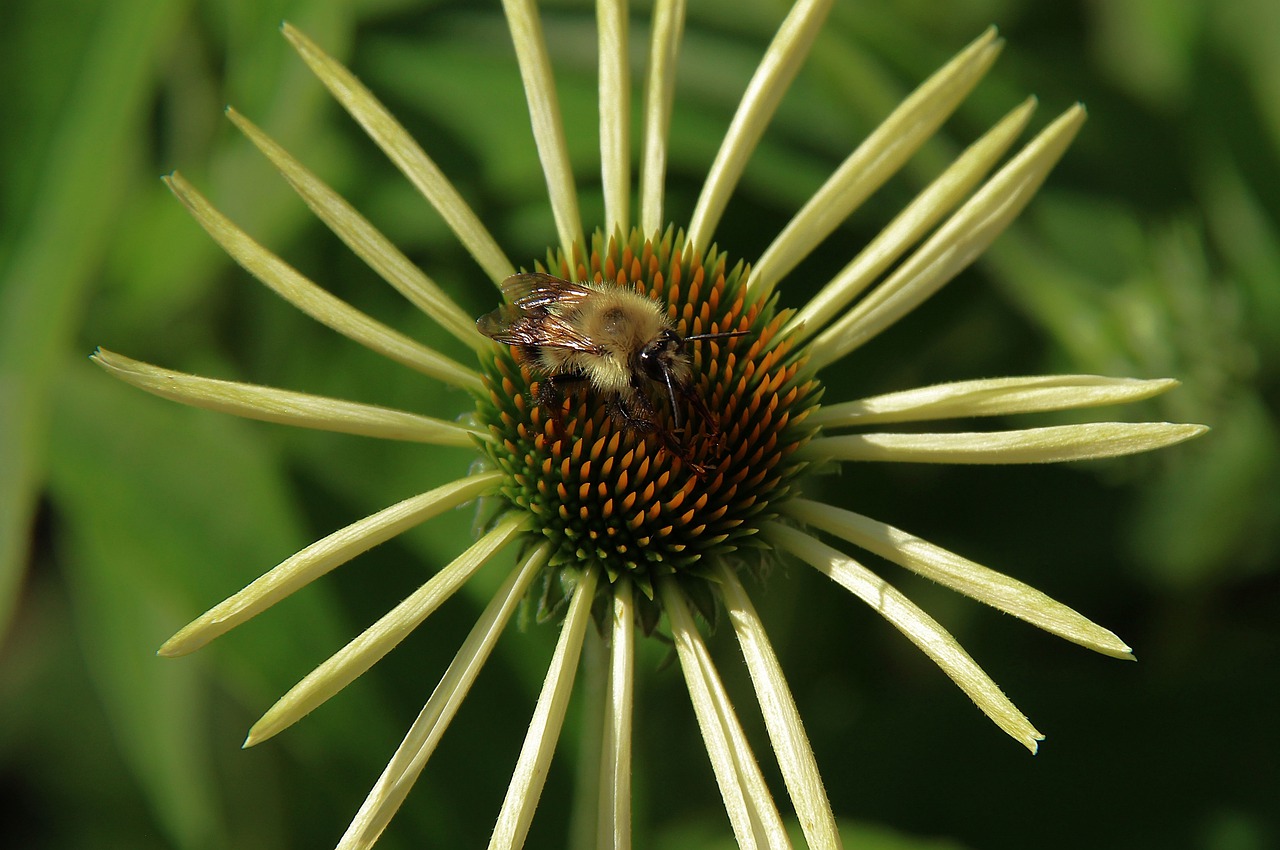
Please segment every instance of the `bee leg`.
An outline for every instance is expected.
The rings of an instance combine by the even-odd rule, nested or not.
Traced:
[[[659,437],[661,449],[680,458],[684,465],[688,467],[698,479],[705,479],[708,473],[707,467],[695,460],[690,446],[671,430],[656,423],[656,413],[648,399],[643,393],[636,392],[628,402],[617,402],[615,406],[616,413],[626,426],[645,433],[654,433]]]
[[[662,443],[662,448],[668,452],[680,458],[684,465],[690,469],[699,480],[704,480],[708,474],[707,466],[694,459],[691,447],[671,431],[663,429],[658,429],[658,433]]]
[[[564,439],[562,399],[561,386],[568,384],[574,384],[585,380],[585,376],[577,373],[567,372],[545,377],[538,382],[537,402],[548,414],[552,422],[556,438],[560,440]]]
[[[643,433],[649,433],[656,430],[653,410],[647,399],[641,393],[635,393],[626,401],[619,399],[610,403],[609,409],[613,419],[628,430]]]

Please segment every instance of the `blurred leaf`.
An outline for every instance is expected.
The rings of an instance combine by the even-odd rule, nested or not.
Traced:
[[[59,393],[51,472],[57,514],[69,541],[67,565],[71,575],[79,631],[121,747],[149,795],[155,812],[181,846],[224,846],[208,753],[238,741],[208,740],[209,728],[197,706],[209,696],[192,680],[199,667],[193,659],[165,660],[154,658],[155,648],[184,622],[305,543],[279,464],[263,451],[257,427],[158,401],[109,380],[86,363],[71,370]],[[220,680],[238,692],[249,711],[260,711],[308,666],[342,644],[346,632],[320,587],[300,593],[243,630],[253,632],[248,641],[228,636],[213,653],[223,669]],[[355,687],[338,702],[338,710],[316,713],[322,729],[337,723],[347,731],[327,737],[334,745],[323,759],[364,761],[378,751],[369,742],[386,740],[391,729],[386,710],[370,701],[367,689]]]
[[[226,435],[200,446],[197,434],[181,422],[193,418],[186,410],[160,408],[150,399],[109,382],[86,362],[71,371],[60,389],[52,442],[51,486],[67,549],[61,557],[69,574],[79,635],[96,685],[106,705],[119,746],[147,794],[157,818],[176,845],[183,848],[224,846],[225,830],[209,758],[208,721],[201,705],[208,699],[196,666],[157,660],[154,649],[199,603],[181,589],[192,576],[210,585],[223,571],[232,546],[257,548],[264,563],[297,533],[280,499],[279,484],[251,483],[252,460],[230,454]],[[219,506],[231,507],[230,515],[219,516]]]
[[[25,166],[34,172],[31,205],[2,230],[13,247],[0,246],[0,409],[0,572],[0,635],[10,615],[25,555],[34,500],[44,473],[50,383],[70,342],[82,308],[81,301],[110,238],[129,171],[110,166],[129,157],[128,150],[136,144],[157,64],[186,4],[125,0],[95,8],[93,25],[76,54],[79,73],[62,99],[65,106],[47,147]],[[40,67],[39,52],[29,57],[32,67]],[[66,11],[50,7],[51,15]]]

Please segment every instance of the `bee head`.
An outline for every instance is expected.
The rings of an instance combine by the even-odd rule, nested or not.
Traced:
[[[673,330],[664,329],[651,341],[642,348],[638,355],[638,364],[642,372],[652,380],[665,384],[670,381],[670,374],[676,358],[680,356],[684,341]]]

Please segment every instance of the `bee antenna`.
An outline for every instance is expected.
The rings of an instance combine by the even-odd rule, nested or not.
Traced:
[[[669,369],[664,367],[662,371],[663,380],[669,396],[673,421],[676,431],[682,427],[680,406],[677,404],[675,387],[673,383],[671,372]]]
[[[751,331],[742,330],[740,331],[708,333],[692,335],[684,337],[684,343],[708,339],[716,339],[738,337],[748,335]]]

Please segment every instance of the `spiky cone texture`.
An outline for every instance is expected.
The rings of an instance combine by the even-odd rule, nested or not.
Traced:
[[[572,263],[556,251],[539,268],[572,280],[604,281],[632,289],[662,304],[681,337],[704,333],[745,332],[744,336],[690,344],[695,392],[715,415],[708,423],[683,397],[686,455],[674,449],[658,429],[675,436],[665,396],[655,395],[658,428],[646,434],[629,427],[609,411],[608,401],[586,387],[571,393],[559,411],[549,411],[537,403],[537,381],[546,378],[524,362],[515,348],[501,350],[484,368],[489,402],[479,404],[477,418],[490,432],[483,449],[505,477],[500,491],[509,504],[530,513],[553,549],[541,613],[546,617],[559,606],[560,570],[576,576],[591,566],[603,570],[611,584],[625,574],[642,593],[641,621],[650,632],[661,615],[653,587],[658,576],[678,576],[687,589],[711,576],[713,562],[735,553],[759,556],[763,543],[755,539],[763,521],[778,516],[770,505],[786,496],[805,464],[793,456],[815,430],[804,422],[819,397],[819,386],[780,331],[790,313],[778,313],[748,292],[748,269],[740,262],[729,268],[722,253],[696,254],[682,234],[670,229],[655,242],[633,230],[624,241],[620,233],[607,241],[597,232],[588,258]]]
[[[630,227],[629,78],[625,3],[599,2],[602,182],[608,223],[585,244],[546,47],[532,2],[505,3],[559,236],[541,267],[568,279],[609,281],[649,295],[684,334],[742,330],[745,336],[698,342],[692,349],[693,388],[716,422],[687,409],[679,450],[661,434],[671,415],[658,395],[659,427],[648,433],[622,427],[598,394],[574,390],[555,413],[537,403],[537,375],[511,350],[479,335],[470,316],[346,202],[242,115],[227,115],[274,164],[320,219],[396,289],[478,356],[477,371],[383,325],[324,291],[252,239],[176,173],[166,181],[204,229],[247,271],[316,320],[426,377],[473,393],[475,414],[461,423],[280,389],[182,374],[102,350],[93,356],[108,372],[149,392],[200,407],[285,424],[430,444],[479,447],[481,467],[453,482],[390,506],[306,547],[178,632],[160,650],[165,656],[189,653],[372,547],[462,504],[489,497],[500,505],[476,542],[284,695],[251,729],[246,745],[260,743],[296,722],[371,667],[504,548],[518,548],[517,562],[481,616],[339,843],[345,849],[371,846],[404,801],[516,607],[532,597],[562,626],[489,846],[509,849],[523,844],[554,749],[591,619],[607,638],[598,782],[580,790],[596,802],[596,847],[630,847],[631,725],[636,634],[660,629],[674,645],[736,841],[743,847],[788,847],[787,831],[702,638],[694,610],[713,618],[722,609],[738,640],[788,796],[810,847],[840,847],[839,832],[795,703],[741,578],[750,567],[786,556],[811,565],[866,603],[926,653],[1000,728],[1034,752],[1040,734],[947,631],[887,582],[827,540],[841,540],[1097,652],[1129,659],[1130,648],[1114,634],[1033,588],[878,520],[802,498],[800,474],[810,467],[853,461],[1035,463],[1118,456],[1168,446],[1204,432],[1198,425],[1112,422],[971,433],[851,431],[909,422],[1086,408],[1150,398],[1177,383],[1076,375],[968,380],[820,407],[822,372],[928,298],[974,260],[1028,202],[1084,121],[1083,109],[1072,106],[996,170],[1031,115],[1035,101],[1026,101],[974,142],[807,304],[793,312],[777,309],[777,284],[936,130],[989,68],[1001,46],[993,30],[983,34],[909,96],[852,154],[751,266],[720,254],[709,239],[748,157],[824,20],[831,0],[799,0],[782,23],[733,120],[686,230],[663,225],[663,186],[673,75],[683,22],[683,3],[665,0],[655,4],[639,186],[639,227]],[[498,285],[516,268],[433,162],[358,79],[287,24],[283,32],[317,76],[437,210],[491,281]]]

